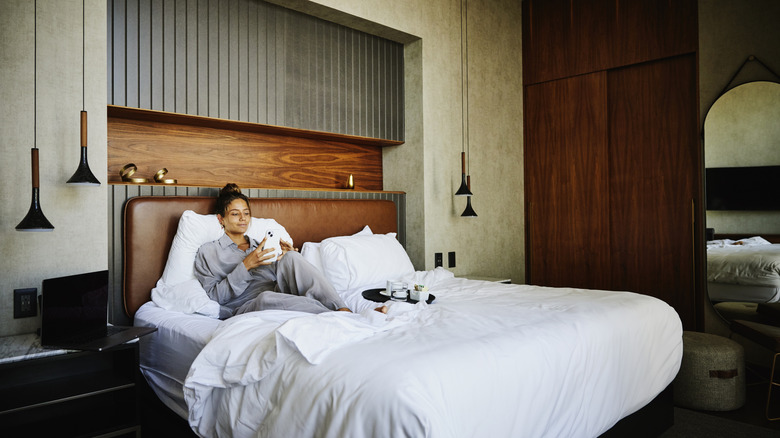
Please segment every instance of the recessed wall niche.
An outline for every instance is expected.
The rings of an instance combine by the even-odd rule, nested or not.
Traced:
[[[162,111],[400,141],[404,140],[403,44],[395,42],[258,0],[220,0],[176,2],[133,0],[108,0],[108,104]]]

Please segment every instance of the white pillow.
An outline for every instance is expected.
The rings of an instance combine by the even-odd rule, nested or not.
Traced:
[[[177,232],[173,240],[164,271],[161,278],[162,284],[172,286],[187,280],[194,278],[194,261],[198,248],[205,243],[219,239],[223,233],[222,229],[215,214],[201,215],[186,209],[179,220]]]
[[[336,290],[343,293],[361,288],[365,289],[382,287],[386,285],[386,281],[400,278],[414,273],[414,268],[406,252],[396,238],[396,232],[386,234],[360,235],[325,239],[321,244],[320,251],[324,273]]]
[[[301,249],[301,253],[302,257],[314,266],[321,272],[324,273],[324,269],[322,265],[320,249],[321,242],[305,242]],[[354,234],[353,236],[360,235],[373,235],[372,231],[367,224],[362,230]]]
[[[157,286],[152,291],[151,297],[153,302],[164,309],[176,311],[188,314],[197,313],[213,318],[218,318],[220,313],[220,306],[217,302],[210,299],[197,279],[192,279],[173,286],[166,286],[159,281]]]
[[[182,215],[179,221],[178,228],[171,247],[161,280],[164,285],[173,286],[187,280],[194,279],[194,262],[199,247],[206,243],[219,239],[224,233],[215,215],[201,215],[187,209]],[[272,219],[252,218],[247,234],[251,238],[260,242],[269,228],[278,232],[282,239],[292,244],[292,240],[285,228]]]

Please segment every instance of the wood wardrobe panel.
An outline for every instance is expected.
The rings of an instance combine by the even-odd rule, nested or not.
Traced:
[[[530,86],[525,89],[525,145],[528,279],[529,283],[552,286],[587,287],[607,287],[610,273],[603,267],[610,266],[608,214],[609,210],[607,152],[606,72],[602,72]]]
[[[523,53],[524,83],[529,84],[551,80],[602,70],[611,63],[610,43],[614,14],[615,0],[605,0],[576,1],[568,0],[524,0],[523,5]]]
[[[531,84],[573,76],[696,51],[698,42],[697,0],[524,0],[523,5],[523,54],[524,84]]]
[[[676,308],[685,326],[692,327],[695,290],[694,241],[694,202],[698,203],[697,167],[697,102],[696,57],[692,54],[610,71],[608,78],[610,157],[609,165],[611,210],[610,215],[611,231],[612,273],[615,288],[638,292],[660,298]]]
[[[523,0],[523,43],[526,198],[526,275],[529,283],[553,286],[570,286],[638,292],[658,297],[674,307],[687,331],[703,328],[704,253],[700,248],[703,234],[701,155],[698,136],[697,75],[697,0]]]
[[[698,29],[697,0],[620,0],[615,2],[617,8],[610,39],[610,51],[619,62],[609,66],[611,68],[695,52],[698,48]]]

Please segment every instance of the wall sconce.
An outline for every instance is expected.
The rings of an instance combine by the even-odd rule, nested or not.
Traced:
[[[53,231],[54,227],[46,218],[43,213],[40,205],[39,190],[39,151],[37,147],[37,0],[35,1],[34,27],[34,126],[34,146],[31,150],[32,166],[32,197],[30,209],[27,214],[19,224],[14,228],[18,231]]]
[[[88,166],[87,155],[87,113],[85,109],[85,17],[85,8],[84,4],[85,0],[82,0],[82,110],[80,114],[80,126],[81,144],[80,161],[76,171],[67,182],[68,184],[87,185],[100,185],[100,181],[95,177]]]

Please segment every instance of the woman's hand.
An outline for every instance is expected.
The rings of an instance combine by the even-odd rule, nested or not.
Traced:
[[[247,270],[250,270],[262,265],[270,265],[274,254],[274,248],[263,249],[267,238],[264,238],[255,250],[245,257],[243,263]],[[283,248],[285,246],[279,245]]]
[[[286,252],[291,251],[298,251],[298,249],[293,247],[292,244],[286,241],[280,239],[281,255],[279,256],[279,260]]]

